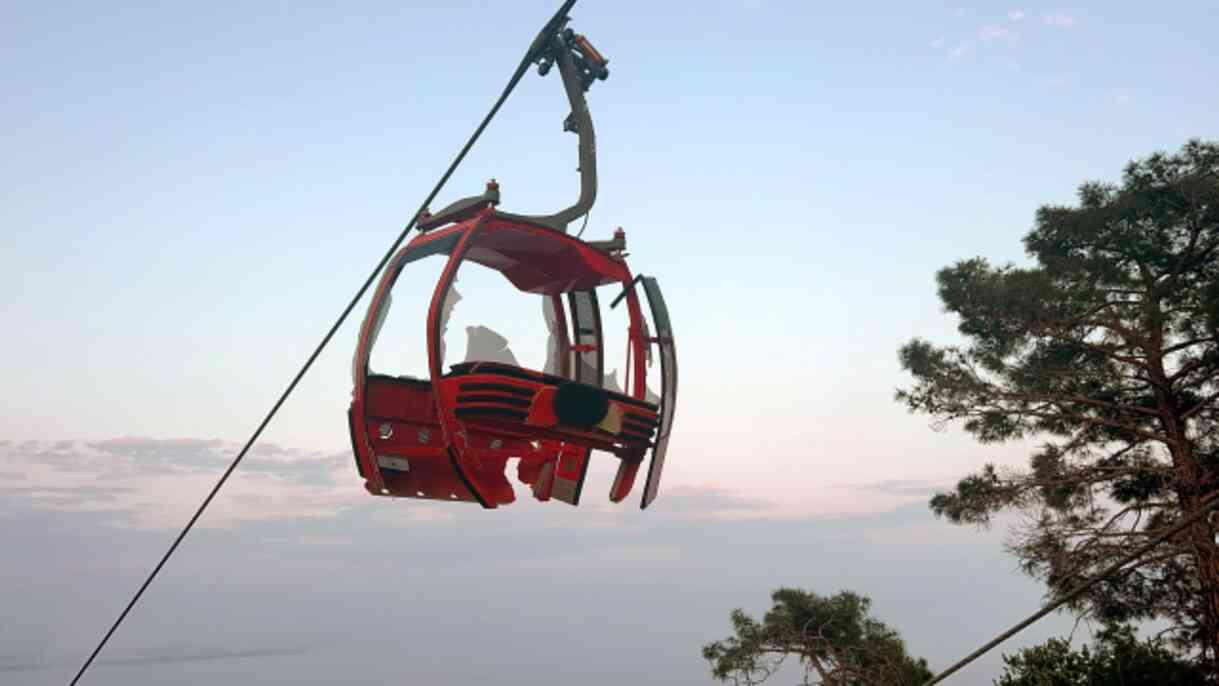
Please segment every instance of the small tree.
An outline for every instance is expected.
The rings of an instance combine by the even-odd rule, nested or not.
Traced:
[[[1013,656],[1004,655],[1005,670],[994,686],[1102,686],[1111,684],[1125,686],[1203,686],[1207,683],[1205,673],[1199,666],[1183,660],[1157,640],[1138,641],[1129,626],[1118,626],[1105,629],[1097,638],[1091,650],[1086,646],[1073,651],[1068,640],[1051,639],[1042,645],[1023,649]]]
[[[966,345],[941,347],[915,339],[900,349],[901,364],[915,377],[915,385],[896,396],[912,410],[944,422],[957,420],[982,443],[1039,437],[1047,442],[1031,456],[1029,470],[1003,471],[989,465],[931,501],[932,510],[953,522],[986,524],[993,513],[1009,508],[1023,509],[1032,516],[1011,545],[1027,572],[1043,579],[1053,593],[1069,589],[1195,510],[1219,485],[1219,145],[1192,141],[1176,155],[1157,154],[1127,166],[1121,185],[1087,183],[1079,188],[1079,207],[1042,206],[1024,243],[1035,267],[995,266],[977,257],[939,271],[939,295],[948,311],[958,314]],[[1214,518],[1199,521],[1117,576],[1094,587],[1074,605],[1107,621],[1167,618],[1179,643],[1193,648],[1219,673],[1219,552]]]
[[[760,623],[739,609],[731,612],[734,636],[703,646],[703,657],[711,663],[713,677],[721,681],[731,681],[738,686],[760,684],[772,675],[789,656],[796,656],[804,671],[804,683],[826,686],[917,686],[932,676],[925,660],[908,657],[898,633],[869,615],[870,599],[845,591],[829,597],[797,589],[781,588],[772,594],[773,605]]]

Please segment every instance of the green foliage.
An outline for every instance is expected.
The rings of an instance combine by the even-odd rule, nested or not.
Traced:
[[[1001,470],[989,464],[930,501],[931,510],[955,523],[985,525],[1000,511],[1019,508],[1031,516],[1010,545],[1026,571],[1046,581],[1052,593],[1065,591],[1192,512],[1203,497],[1219,489],[1219,144],[1192,141],[1175,154],[1156,154],[1127,166],[1120,185],[1088,182],[1080,187],[1078,206],[1042,206],[1024,242],[1031,266],[995,265],[983,258],[965,259],[937,273],[938,294],[947,310],[958,317],[963,344],[943,346],[915,338],[900,349],[899,359],[915,382],[895,396],[912,411],[929,415],[937,424],[958,423],[982,444],[1039,439],[1026,470]],[[1214,523],[1200,522],[1113,581],[1097,585],[1073,607],[1112,620],[1167,618],[1180,645],[1192,646],[1219,668],[1219,550]]]
[[[760,623],[738,608],[731,613],[734,636],[705,645],[701,653],[711,664],[712,674],[716,679],[741,684],[758,684],[770,677],[788,656],[795,656],[805,671],[806,682],[834,686],[917,686],[932,677],[925,660],[908,657],[898,633],[869,615],[870,602],[868,598],[846,591],[827,597],[796,589],[782,588],[772,594],[773,605]]]
[[[1157,640],[1138,641],[1130,627],[1121,626],[1104,630],[1090,650],[1087,646],[1072,651],[1068,640],[1051,639],[1042,645],[1024,649],[1011,656],[1004,655],[1005,671],[995,682],[995,686],[1206,686],[1206,675],[1202,668],[1181,658]]]

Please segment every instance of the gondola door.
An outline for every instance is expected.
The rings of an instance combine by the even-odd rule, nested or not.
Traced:
[[[599,387],[603,387],[604,375],[604,356],[600,309],[595,290],[571,292],[568,296],[571,323],[569,377],[578,382]],[[591,457],[591,449],[573,445],[564,445],[555,469],[552,497],[572,505],[578,505]]]
[[[658,283],[654,277],[642,277],[641,282],[648,301],[655,332],[649,343],[659,346],[662,382],[659,427],[654,443],[641,508],[647,508],[656,498],[658,491],[673,422],[677,389],[677,364],[672,329],[668,311]]]

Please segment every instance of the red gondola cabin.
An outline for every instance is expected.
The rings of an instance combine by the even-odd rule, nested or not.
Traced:
[[[628,496],[641,466],[651,453],[641,505],[644,509],[656,498],[674,414],[677,369],[669,316],[657,282],[652,277],[633,277],[625,259],[625,235],[620,231],[609,241],[584,241],[565,232],[567,223],[587,213],[595,196],[596,168],[592,125],[583,94],[593,79],[606,76],[605,61],[584,39],[567,29],[556,34],[540,57],[543,73],[557,62],[573,110],[564,127],[580,135],[581,196],[576,205],[555,215],[532,217],[498,211],[499,190],[493,181],[483,195],[461,200],[433,216],[424,214],[418,226],[423,230],[388,263],[362,325],[353,365],[354,387],[348,422],[358,470],[373,495],[477,502],[490,509],[515,500],[506,473],[509,459],[516,459],[517,476],[540,499],[578,504],[592,450],[607,452],[621,459],[609,496],[615,503]],[[554,369],[539,371],[497,361],[474,359],[445,367],[443,343],[447,299],[459,270],[469,261],[499,272],[520,292],[541,295],[547,303],[557,355]],[[390,376],[370,372],[369,359],[388,309],[390,291],[404,269],[421,258],[438,256],[448,259],[430,300],[425,330],[429,378]],[[605,388],[604,356],[598,288],[615,290],[614,307],[624,300],[629,323],[625,393]],[[656,397],[646,387],[646,367],[653,345],[659,348],[661,391]],[[647,301],[652,326],[646,320],[639,291]]]

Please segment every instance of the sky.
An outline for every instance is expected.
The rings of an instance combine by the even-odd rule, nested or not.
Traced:
[[[956,324],[935,298],[935,270],[976,254],[998,262],[1025,260],[1020,241],[1041,204],[1070,203],[1080,182],[1117,179],[1128,160],[1219,134],[1209,3],[953,4],[734,1],[678,3],[580,1],[572,24],[610,58],[611,75],[588,95],[598,135],[600,189],[586,237],[625,228],[633,269],[659,278],[672,316],[681,368],[679,407],[660,500],[646,513],[607,504],[612,458],[596,463],[580,510],[521,500],[495,512],[366,498],[351,463],[345,421],[358,308],[108,649],[87,683],[243,681],[484,683],[710,683],[698,646],[727,635],[732,607],[764,611],[770,589],[789,584],[828,594],[847,587],[874,597],[876,614],[900,630],[912,650],[941,668],[1035,607],[1042,591],[1002,550],[1008,523],[980,532],[935,520],[926,497],[986,462],[1021,465],[1028,446],[978,446],[952,427],[939,432],[892,401],[906,383],[895,353],[912,336],[952,343]],[[558,3],[4,3],[0,10],[0,236],[0,373],[8,399],[0,420],[0,671],[6,684],[64,683],[392,241],[503,86],[527,44]],[[560,131],[567,110],[557,78],[529,74],[439,197],[436,207],[499,180],[504,210],[541,214],[569,204],[577,193],[575,137]],[[477,281],[462,285],[461,317],[511,328],[542,314],[515,294]],[[407,287],[381,340],[420,350]],[[1005,646],[1006,650],[1071,630],[1070,618],[1051,617]],[[1001,666],[996,652],[954,682],[986,685]]]

